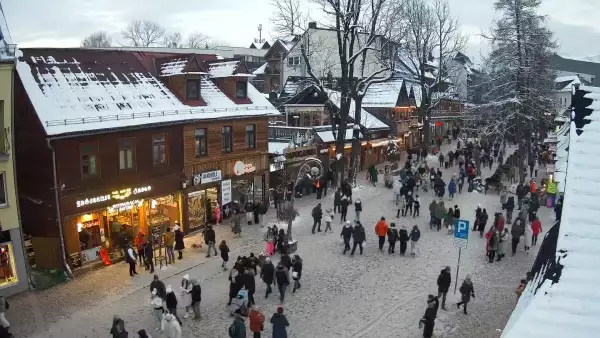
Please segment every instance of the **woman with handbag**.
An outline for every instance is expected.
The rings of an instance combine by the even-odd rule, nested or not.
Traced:
[[[301,287],[299,280],[300,280],[302,272],[302,259],[298,256],[300,255],[294,255],[294,257],[292,261],[292,277],[294,281],[293,293],[295,293],[295,291]]]

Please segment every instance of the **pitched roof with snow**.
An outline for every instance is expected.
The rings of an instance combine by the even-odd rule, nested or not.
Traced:
[[[330,126],[323,126],[326,128],[315,127],[315,132],[318,137],[323,141],[321,142],[328,143],[335,142],[336,140]],[[350,142],[353,138],[353,130],[352,125],[346,127],[345,134],[345,140]],[[362,138],[362,134],[359,134],[359,137]]]
[[[216,62],[209,64],[209,73],[212,78],[217,78],[228,77],[234,75],[237,71],[238,67],[240,63],[240,60],[231,60],[233,61]]]
[[[133,52],[121,51],[70,49],[24,49],[17,63],[17,71],[20,79],[47,134],[52,135],[87,132],[98,130],[158,123],[171,123],[179,121],[279,114],[262,94],[249,83],[247,95],[252,104],[237,104],[230,99],[209,80],[204,77],[201,83],[202,97],[208,106],[192,107],[185,105],[159,80],[147,70]],[[176,72],[178,68],[172,65],[167,68],[161,68],[161,72]]]
[[[264,75],[265,73],[265,71],[268,65],[268,63],[264,63],[264,64],[254,71],[251,73],[254,75]]]
[[[600,330],[600,299],[597,295],[600,276],[600,210],[600,148],[600,92],[591,92],[582,85],[580,96],[575,95],[574,101],[591,99],[592,103],[588,107],[592,115],[585,116],[589,111],[575,111],[575,117],[570,123],[566,180],[561,221],[546,236],[534,265],[534,278],[528,284],[504,331],[503,338],[562,338],[566,337],[589,338],[597,337]]]
[[[359,124],[363,127],[367,129],[386,129],[390,127],[372,114],[368,112],[363,108],[361,108],[361,118]],[[338,109],[341,104],[341,96],[340,92],[335,91],[326,89],[329,99]],[[355,120],[355,103],[352,99],[350,107],[349,117]]]
[[[391,108],[395,107],[403,84],[404,80],[400,78],[394,78],[387,81],[373,84],[369,87],[363,99],[362,105],[366,107],[382,107]]]

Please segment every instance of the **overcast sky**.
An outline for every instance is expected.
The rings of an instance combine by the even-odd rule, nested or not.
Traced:
[[[107,31],[112,37],[113,44],[120,45],[120,32],[130,21],[146,19],[153,20],[163,25],[169,32],[181,32],[184,36],[193,32],[200,32],[207,35],[223,44],[246,47],[258,36],[257,26],[262,23],[264,30],[263,36],[270,37],[269,31],[270,27],[269,18],[272,11],[269,0],[170,0],[166,1],[152,0],[139,1],[127,0],[1,0],[13,40],[23,47],[74,47],[79,46],[81,39],[94,31],[101,30]],[[548,23],[560,45],[559,54],[580,57],[596,55],[600,54],[600,22],[597,18],[600,11],[600,0],[544,0],[540,12],[550,17]],[[470,35],[470,42],[467,53],[477,60],[482,49],[482,41],[476,34],[488,31],[495,17],[493,6],[494,0],[451,0],[450,3],[455,14],[459,18],[465,33]],[[311,15],[319,17],[318,10],[311,8]]]

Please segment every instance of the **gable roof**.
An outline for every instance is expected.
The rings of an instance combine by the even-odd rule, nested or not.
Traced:
[[[385,82],[375,83],[369,87],[363,99],[362,105],[366,107],[387,107],[391,108],[395,107],[399,97],[404,80],[401,78],[394,78]]]
[[[600,299],[597,295],[597,284],[600,277],[600,207],[600,138],[600,90],[582,86],[573,99],[575,107],[587,99],[593,101],[587,108],[592,111],[590,116],[584,116],[587,112],[583,110],[575,110],[575,117],[569,124],[568,156],[564,199],[559,229],[547,235],[542,244],[550,247],[554,246],[554,251],[545,250],[538,255],[534,269],[534,278],[528,285],[525,291],[506,326],[503,337],[510,338],[558,338],[569,337],[588,338],[597,337],[600,330]]]
[[[361,108],[361,117],[358,123],[363,127],[369,130],[374,129],[389,129],[389,126],[380,120],[372,114],[368,112],[363,108]],[[329,101],[339,109],[341,102],[341,93],[339,92],[328,89],[325,90],[329,98]],[[355,104],[353,99],[350,106],[349,116],[352,120],[356,121],[355,116]]]
[[[24,49],[17,63],[17,72],[42,125],[48,135],[53,135],[88,132],[99,130],[159,123],[170,123],[188,120],[213,119],[262,115],[275,115],[279,114],[262,94],[249,83],[248,94],[251,104],[237,104],[231,100],[208,79],[203,78],[201,82],[202,98],[208,105],[201,107],[191,107],[184,104],[158,79],[144,66],[133,52],[109,50],[63,49]]]
[[[208,67],[208,71],[211,78],[221,78],[234,76],[241,77],[253,77],[254,75],[250,74],[244,63],[239,59],[225,59],[221,60],[215,61],[209,63]]]

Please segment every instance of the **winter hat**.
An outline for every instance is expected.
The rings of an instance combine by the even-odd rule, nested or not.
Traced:
[[[180,226],[177,224],[176,224],[173,229],[176,231],[180,229]]]
[[[395,223],[391,223],[390,226],[391,227],[395,228],[396,224],[395,226]]]
[[[165,316],[164,314],[164,319],[167,321],[171,321],[173,319],[173,315],[169,313],[168,312]]]
[[[266,257],[265,260],[266,263],[270,263],[271,261],[272,260],[268,257]]]
[[[183,279],[188,280],[189,280],[189,276],[190,278],[189,274],[187,274],[183,276]]]
[[[166,293],[170,293],[173,292],[172,288],[169,284],[166,288]]]
[[[278,306],[277,309],[277,313],[279,314],[283,314],[284,310],[282,306]]]
[[[145,338],[149,337],[145,329],[142,329],[137,332],[140,338]]]
[[[158,295],[157,294],[157,289],[155,288],[153,288],[151,294],[154,296]]]
[[[349,227],[351,225],[350,221],[346,221],[345,224],[346,227]]]

